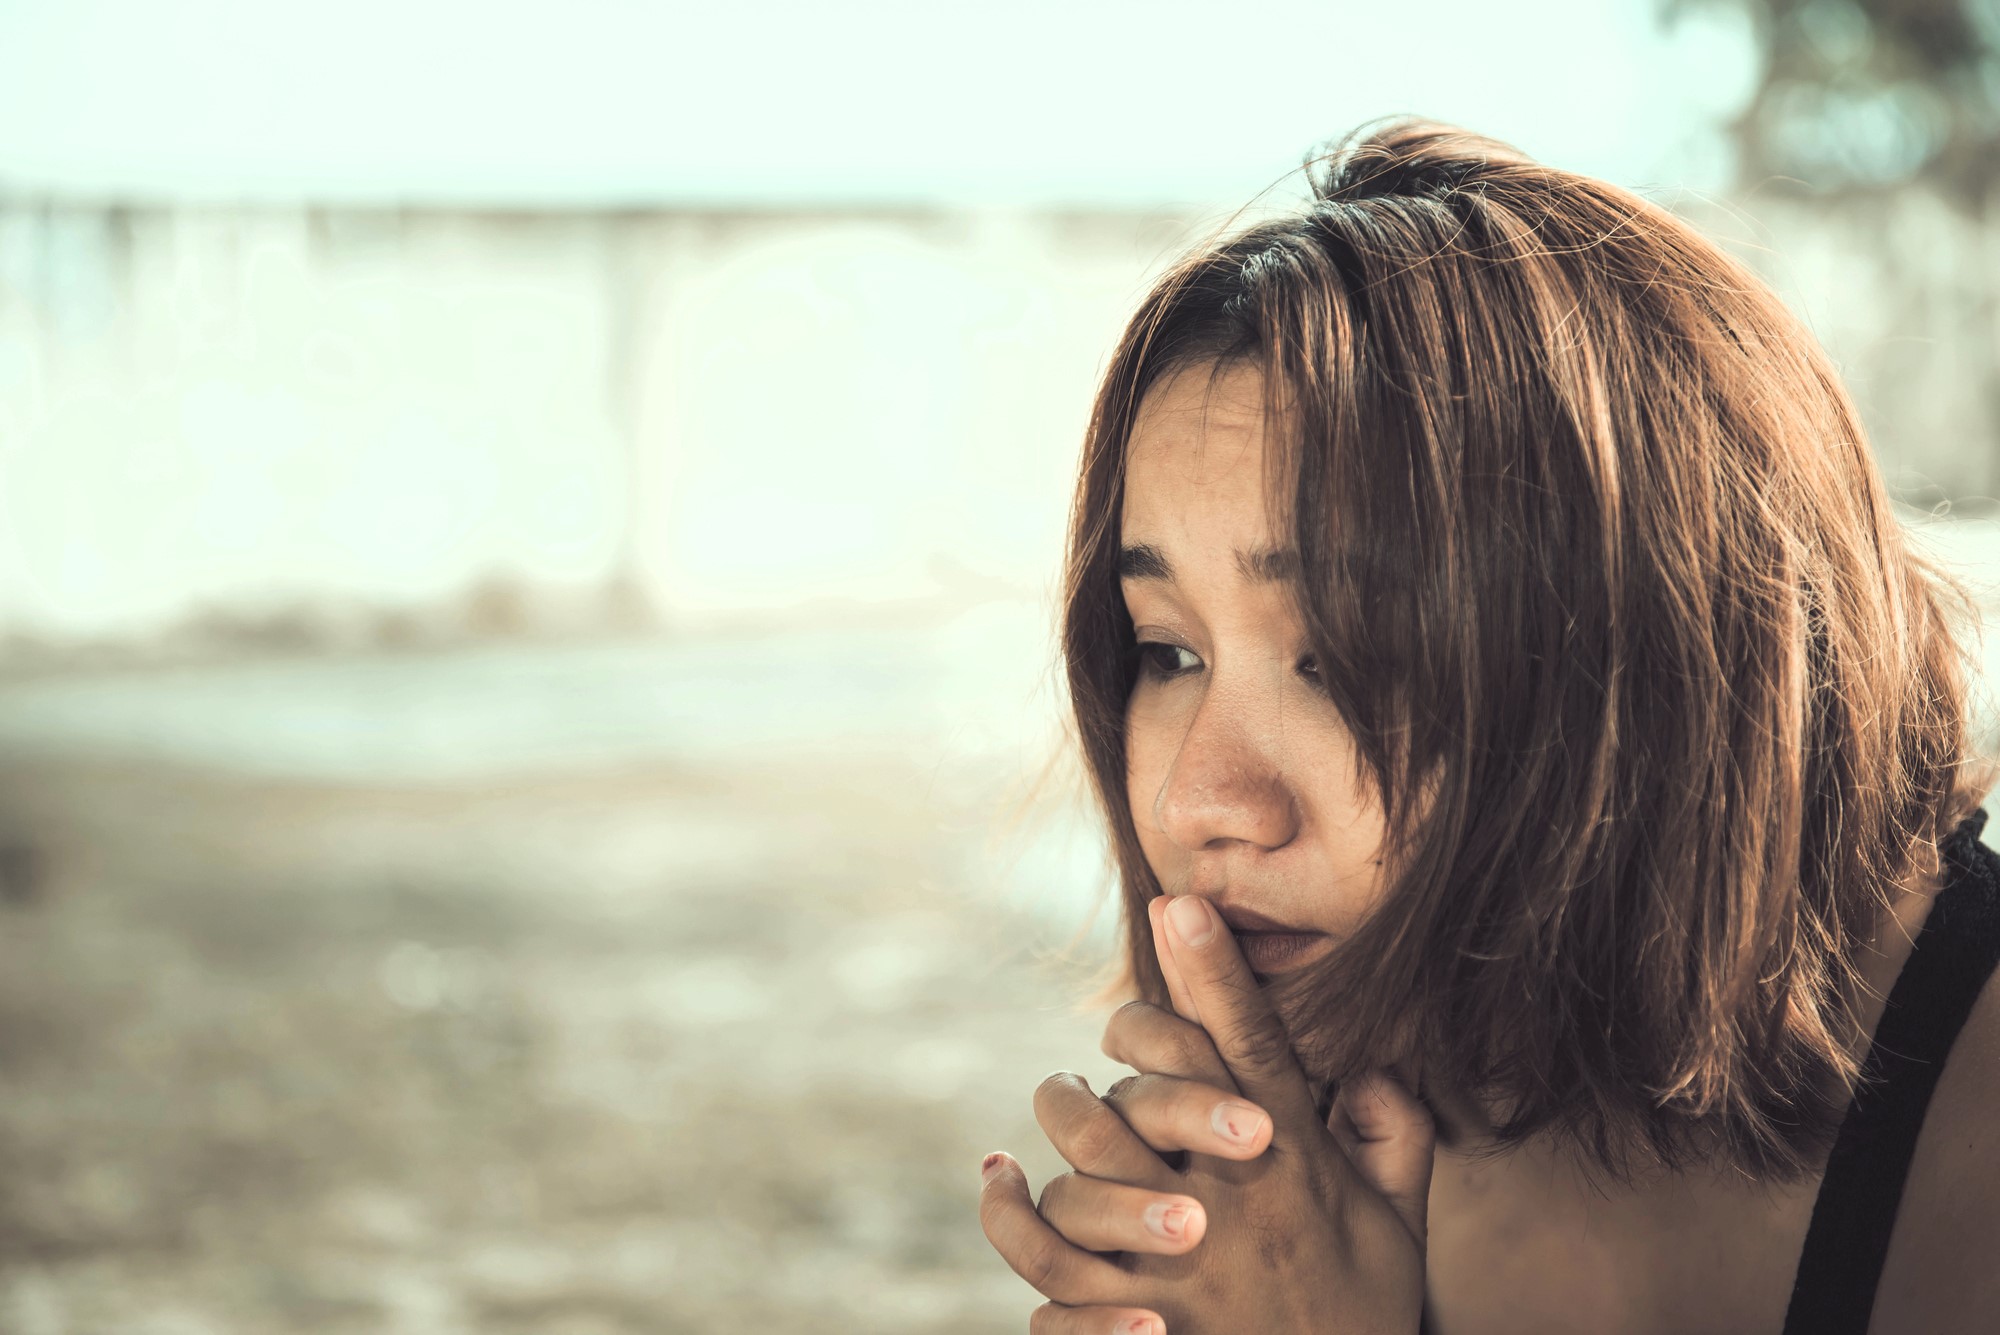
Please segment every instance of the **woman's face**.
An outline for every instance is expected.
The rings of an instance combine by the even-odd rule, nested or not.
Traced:
[[[1145,857],[1166,894],[1202,894],[1229,920],[1254,971],[1271,974],[1309,962],[1359,925],[1376,904],[1385,877],[1378,861],[1385,828],[1379,802],[1361,776],[1351,735],[1320,685],[1293,598],[1288,539],[1267,513],[1260,371],[1234,367],[1213,380],[1203,364],[1157,384],[1144,399],[1129,445],[1121,528],[1121,585],[1139,646],[1140,671],[1127,708],[1127,796]]]

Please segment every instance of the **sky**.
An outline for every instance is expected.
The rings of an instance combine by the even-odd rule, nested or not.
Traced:
[[[1283,174],[1314,144],[1378,115],[1418,112],[1499,136],[1550,162],[1633,185],[1720,189],[1728,172],[1714,124],[1743,98],[1754,68],[1742,19],[1710,12],[1665,31],[1654,0],[1439,0],[1394,5],[1337,0],[1268,0],[1249,10],[1187,0],[1020,0],[976,6],[937,0],[690,4],[605,0],[348,0],[338,5],[277,0],[0,0],[0,191],[85,199],[293,200],[578,206],[622,204],[1140,206],[1241,201]]]

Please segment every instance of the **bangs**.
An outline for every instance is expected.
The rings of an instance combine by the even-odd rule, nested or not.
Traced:
[[[1519,709],[1553,682],[1552,664],[1611,655],[1615,645],[1582,643],[1590,629],[1576,608],[1609,608],[1620,595],[1616,515],[1606,511],[1617,490],[1600,365],[1576,340],[1548,342],[1545,335],[1585,301],[1565,273],[1528,255],[1496,264],[1508,228],[1433,200],[1390,201],[1374,211],[1327,203],[1289,230],[1244,236],[1231,310],[1246,326],[1232,357],[1264,372],[1271,516],[1299,553],[1298,605],[1324,679],[1385,809],[1391,849],[1407,854],[1446,774],[1468,789],[1482,778],[1470,718],[1486,707]],[[1567,738],[1571,747],[1590,736],[1586,726]]]

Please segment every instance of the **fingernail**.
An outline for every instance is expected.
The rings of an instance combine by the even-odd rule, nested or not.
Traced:
[[[1208,907],[1195,896],[1179,896],[1172,900],[1165,911],[1176,932],[1186,944],[1197,947],[1205,944],[1213,934],[1213,920]]]
[[[990,1181],[1004,1161],[1004,1155],[1000,1152],[989,1153],[983,1160],[981,1172],[982,1182]]]
[[[1154,1202],[1145,1209],[1143,1219],[1148,1230],[1157,1236],[1170,1241],[1182,1241],[1186,1236],[1192,1207],[1182,1203]]]
[[[1211,1114],[1211,1126],[1218,1135],[1236,1144],[1246,1146],[1252,1143],[1268,1118],[1261,1110],[1245,1103],[1226,1101],[1217,1104]]]
[[[1148,1317],[1134,1317],[1120,1321],[1115,1329],[1115,1335],[1163,1335],[1160,1325],[1155,1319]]]

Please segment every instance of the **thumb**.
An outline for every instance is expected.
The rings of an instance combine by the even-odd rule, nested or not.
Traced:
[[[1345,1149],[1361,1176],[1390,1203],[1420,1245],[1427,1237],[1427,1211],[1435,1145],[1435,1128],[1430,1112],[1389,1072],[1376,1068],[1343,1084],[1328,1116],[1328,1127]]]

